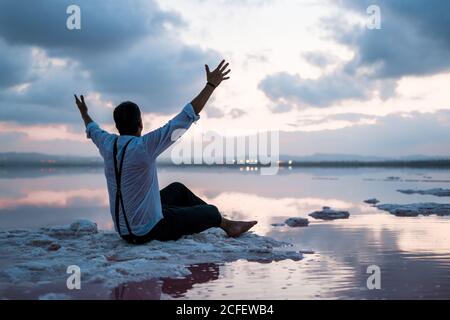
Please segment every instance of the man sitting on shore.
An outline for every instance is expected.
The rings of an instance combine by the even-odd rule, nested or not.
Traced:
[[[236,237],[247,231],[255,225],[256,221],[247,222],[226,220],[214,205],[208,204],[197,196],[181,183],[173,183],[160,191],[157,177],[156,158],[174,142],[175,130],[188,128],[199,119],[199,115],[214,91],[223,81],[229,79],[228,63],[222,61],[212,73],[205,64],[207,82],[203,90],[172,119],[160,128],[142,136],[143,124],[139,107],[134,102],[124,102],[115,108],[113,116],[119,135],[109,133],[101,129],[88,114],[88,109],[83,96],[75,97],[76,103],[86,126],[87,137],[91,139],[97,147],[104,161],[111,213],[116,230],[122,238],[131,243],[143,243],[153,240],[176,240],[185,235],[201,232],[212,227],[220,227],[231,237]]]

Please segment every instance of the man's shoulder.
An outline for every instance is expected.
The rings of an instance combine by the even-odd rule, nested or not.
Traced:
[[[141,137],[134,137],[130,138],[126,152],[126,154],[132,155],[134,158],[139,159],[146,160],[143,162],[148,162],[149,160],[148,153],[147,155],[147,150],[143,136],[139,136]],[[128,142],[123,142],[126,143]]]

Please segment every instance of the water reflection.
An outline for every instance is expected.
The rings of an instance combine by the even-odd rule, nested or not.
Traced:
[[[74,172],[60,171],[56,170],[57,172],[26,169],[8,171],[8,175],[3,172],[0,176],[0,229],[5,230],[19,228],[37,228],[45,225],[68,224],[79,218],[86,218],[96,221],[102,229],[111,229],[112,225],[109,213],[109,203],[104,179],[101,172],[95,170],[90,173],[80,173],[78,169]]]
[[[74,205],[77,200],[83,203],[88,203],[92,202],[106,207],[108,203],[104,190],[99,188],[100,189],[77,189],[65,191],[45,190],[22,190],[25,192],[16,198],[10,198],[0,197],[0,209],[9,209],[24,206],[33,206],[40,207],[44,206],[62,208],[66,208]]]
[[[191,274],[188,277],[152,279],[139,282],[131,282],[123,284],[113,289],[112,298],[116,300],[158,300],[165,297],[163,295],[168,295],[173,298],[177,298],[184,297],[186,293],[196,285],[207,283],[218,279],[220,269],[219,265],[212,263],[207,263],[187,266]]]
[[[310,249],[316,253],[299,262],[283,261],[262,264],[257,262],[239,261],[220,265],[210,264],[189,266],[192,276],[178,279],[159,279],[125,284],[103,295],[112,299],[243,298],[281,299],[294,298],[450,298],[450,217],[396,217],[363,203],[365,199],[376,197],[385,203],[448,202],[448,198],[400,194],[397,189],[424,189],[434,187],[450,188],[450,171],[441,170],[385,169],[300,169],[282,170],[278,176],[261,176],[257,173],[227,169],[184,169],[163,168],[159,175],[161,187],[173,181],[183,182],[208,201],[216,205],[229,217],[236,219],[255,219],[260,221],[254,232],[294,244],[296,250]],[[67,224],[78,218],[87,218],[96,221],[102,229],[112,229],[104,177],[101,170],[89,172],[55,172],[8,174],[0,173],[0,229],[35,227],[50,224]],[[311,221],[308,228],[271,227],[291,216],[302,217],[323,206],[350,211],[350,219],[341,221]],[[382,272],[382,290],[367,290],[367,265],[379,265]]]

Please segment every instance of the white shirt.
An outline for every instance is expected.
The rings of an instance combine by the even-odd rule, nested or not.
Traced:
[[[146,235],[163,217],[156,165],[156,158],[171,145],[175,142],[172,135],[179,137],[181,132],[176,129],[188,129],[193,122],[197,121],[200,117],[196,115],[191,104],[187,104],[182,111],[162,127],[139,137],[124,135],[119,136],[118,143],[117,163],[119,165],[123,147],[131,138],[132,140],[127,148],[122,169],[121,188],[126,213],[132,232],[138,236]],[[101,129],[97,123],[91,121],[86,128],[87,137],[91,139],[98,148],[103,159],[109,196],[110,210],[115,226],[116,231],[119,231],[115,219],[116,184],[114,166],[113,151],[116,134],[111,134]],[[128,234],[121,207],[119,211],[120,230],[122,235]]]

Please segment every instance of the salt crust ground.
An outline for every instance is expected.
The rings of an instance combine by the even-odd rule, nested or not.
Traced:
[[[177,277],[190,275],[186,265],[200,263],[220,263],[234,261],[241,259],[265,262],[278,261],[287,259],[298,260],[302,259],[302,254],[291,249],[289,244],[251,233],[247,233],[236,239],[227,237],[221,229],[211,229],[202,233],[185,237],[177,241],[163,242],[156,241],[143,245],[131,245],[123,241],[115,232],[99,231],[95,223],[87,220],[78,220],[69,226],[47,227],[36,230],[13,230],[0,232],[0,256],[2,256],[2,269],[0,273],[0,284],[29,283],[34,285],[68,277],[67,266],[78,265],[81,269],[83,283],[101,283],[108,287],[114,287],[121,283],[160,277]]]

